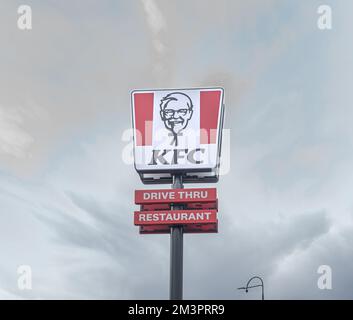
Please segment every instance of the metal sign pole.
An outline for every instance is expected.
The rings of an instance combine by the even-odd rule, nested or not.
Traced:
[[[170,248],[171,252],[170,261],[170,300],[182,300],[183,296],[183,226],[172,226],[170,229]],[[173,182],[172,189],[178,189],[183,188],[182,175],[180,174],[178,175],[173,175]],[[183,209],[183,205],[173,205],[173,210],[178,210]]]

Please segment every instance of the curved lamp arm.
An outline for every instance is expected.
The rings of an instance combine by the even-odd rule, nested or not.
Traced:
[[[251,278],[250,278],[247,283],[246,287],[241,287],[237,289],[240,289],[245,290],[247,293],[249,288],[262,287],[262,300],[264,300],[264,283],[262,279],[263,278],[257,277],[259,276],[255,276]],[[250,286],[250,283],[255,279],[259,279],[261,283],[262,284],[258,285]]]

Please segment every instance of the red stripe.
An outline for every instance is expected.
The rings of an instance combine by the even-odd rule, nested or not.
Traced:
[[[201,91],[200,94],[200,144],[215,144],[217,135],[218,123],[219,110],[220,106],[220,102],[221,90],[215,91]]]
[[[134,105],[135,125],[135,129],[136,145],[139,146],[152,145],[152,133],[153,111],[153,105],[154,93],[134,93]]]

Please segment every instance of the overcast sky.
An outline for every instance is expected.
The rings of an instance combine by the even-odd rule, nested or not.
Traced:
[[[130,148],[122,136],[130,127],[130,90],[140,88],[219,86],[225,87],[226,118],[224,127],[230,130],[230,171],[221,177],[217,185],[219,198],[219,234],[184,235],[184,299],[258,299],[261,293],[255,289],[247,294],[236,290],[255,274],[264,278],[267,299],[353,299],[353,293],[353,80],[353,2],[349,0],[306,1],[274,0],[225,1],[191,0],[186,1],[46,0],[1,0],[0,8],[0,298],[61,299],[169,299],[169,235],[140,235],[133,223],[133,190],[144,188],[131,163],[123,163],[122,154]],[[33,30],[22,31],[17,28],[17,7],[22,4],[31,5],[33,15]],[[323,3],[332,6],[333,29],[324,31],[317,28],[318,8]],[[21,264],[32,267],[32,290],[19,290],[17,269]],[[317,285],[320,265],[329,265],[332,270],[332,290],[320,290]]]

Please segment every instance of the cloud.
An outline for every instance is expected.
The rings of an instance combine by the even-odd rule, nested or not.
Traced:
[[[28,156],[28,150],[33,142],[33,137],[29,133],[25,131],[22,127],[24,121],[23,112],[20,108],[13,108],[5,107],[0,105],[0,154],[14,156],[12,157],[20,158]]]
[[[351,270],[352,266],[352,260],[351,262],[353,240],[351,236],[353,228],[352,221],[345,226],[338,228],[331,228],[328,234],[314,241],[309,250],[295,251],[278,265],[276,270],[268,280],[269,288],[270,292],[277,294],[285,299],[342,299],[349,298],[349,292],[353,282],[352,277],[347,274],[346,270]],[[332,273],[332,290],[319,290],[317,283],[320,276],[317,269],[322,265],[327,265],[331,267]],[[286,283],[285,287],[280,285]]]
[[[13,266],[12,282],[5,281],[4,290],[12,294],[18,294],[24,298],[138,298],[165,299],[168,295],[169,235],[140,236],[132,221],[132,190],[138,183],[137,179],[130,179],[132,167],[121,168],[114,160],[120,154],[111,135],[102,134],[97,140],[85,143],[84,147],[77,145],[76,150],[64,159],[60,159],[47,175],[45,185],[23,184],[22,189],[12,178],[7,180],[6,193],[2,192],[7,202],[2,201],[4,207],[15,213],[14,220],[19,220],[29,235],[18,239],[7,234],[7,239],[13,238],[12,249],[17,242],[22,247],[25,240],[30,249],[25,257],[21,251],[12,253],[6,267],[26,263],[32,265],[35,285],[32,292],[18,292],[14,286],[16,275]],[[282,260],[296,252],[308,250],[315,240],[326,234],[330,225],[325,212],[316,212],[292,216],[288,215],[259,223],[244,220],[240,222],[232,217],[232,209],[224,207],[221,211],[220,233],[213,235],[185,235],[185,298],[223,298],[230,299],[236,296],[235,287],[241,284],[250,273],[261,273],[267,278]],[[18,214],[22,212],[31,212],[24,221]],[[58,280],[61,284],[55,291],[51,290]],[[227,198],[227,194],[221,192],[222,204]],[[36,232],[36,238],[30,238],[31,232]],[[102,170],[109,165],[110,171]],[[119,182],[111,177],[119,177]]]
[[[154,41],[155,49],[159,54],[163,54],[165,50],[164,44],[163,43],[159,37],[160,37],[160,33],[166,29],[166,23],[164,19],[163,15],[161,11],[157,5],[156,1],[152,0],[142,0],[143,6],[146,13],[148,24],[152,32],[154,37]]]
[[[188,298],[217,299],[234,299],[249,298],[236,290],[237,287],[243,286],[250,277],[256,275],[262,276],[268,286],[273,286],[270,282],[272,274],[276,272],[277,265],[295,252],[309,251],[312,243],[327,233],[330,225],[325,214],[321,212],[314,212],[299,215],[294,217],[283,217],[275,222],[268,218],[268,222],[256,223],[243,221],[236,223],[227,221],[230,217],[223,217],[223,222],[220,226],[220,235],[212,236],[199,240],[195,237],[187,240],[191,248],[186,247],[187,257],[185,258],[187,279],[197,279],[197,286],[189,286],[187,290]],[[271,290],[267,299],[276,299],[281,296]],[[229,213],[223,211],[223,215]]]
[[[103,134],[97,141],[76,145],[75,152],[68,157],[59,160],[46,175],[45,181],[37,184],[4,176],[1,180],[0,199],[3,208],[8,214],[0,215],[0,235],[8,240],[0,243],[0,249],[7,258],[0,263],[0,281],[3,292],[25,298],[35,299],[40,298],[54,299],[93,298],[144,298],[145,293],[155,298],[163,298],[163,282],[167,283],[168,273],[164,266],[168,264],[167,243],[161,243],[158,236],[145,240],[138,235],[138,230],[133,226],[132,187],[138,184],[138,177],[131,178],[132,167],[122,166],[117,161],[121,155],[112,136]],[[16,285],[17,281],[16,267],[25,263],[32,267],[33,279],[33,291],[19,291]],[[151,266],[165,278],[160,284],[155,285],[155,274],[145,275],[145,262],[152,256],[156,257]],[[21,230],[21,237],[11,231],[15,229]],[[156,291],[149,292],[145,285]],[[110,166],[110,172],[103,169]],[[98,184],[102,186],[97,193]],[[6,245],[11,241],[11,247]],[[82,159],[86,159],[83,166]],[[146,248],[146,240],[149,244]]]
[[[1,282],[3,292],[25,298],[35,298],[140,299],[164,299],[168,297],[169,235],[141,236],[132,221],[133,203],[133,189],[140,184],[131,166],[122,165],[117,161],[121,148],[116,147],[115,135],[110,132],[97,135],[84,142],[75,142],[70,152],[56,161],[46,175],[45,183],[36,184],[12,178],[2,178],[2,208],[10,214],[0,215],[1,236],[13,245],[0,248],[7,257],[6,263],[2,262]],[[265,205],[268,196],[251,201],[255,204],[244,211],[240,197],[246,206],[249,194],[243,181],[230,190],[225,183],[219,191],[220,203],[220,234],[200,235],[185,235],[184,246],[184,297],[192,299],[235,299],[258,298],[255,291],[245,295],[235,289],[244,284],[249,277],[256,274],[265,277],[266,298],[300,297],[299,288],[284,291],[280,285],[289,284],[293,278],[302,276],[299,271],[293,273],[293,268],[308,273],[307,261],[294,259],[299,256],[310,256],[313,275],[308,286],[318,278],[314,268],[327,260],[333,252],[345,252],[346,243],[340,243],[340,237],[334,236],[335,225],[325,210],[311,212],[278,214],[279,203],[271,213],[271,206]],[[20,264],[30,264],[34,270],[33,289],[30,293],[16,290],[16,267]],[[312,255],[318,249],[318,243],[322,249],[329,244],[319,256]],[[21,226],[21,238],[10,231]],[[321,291],[311,290],[310,297],[320,297]],[[254,193],[263,191],[249,181]],[[345,292],[338,292],[336,296],[344,296]],[[24,247],[29,247],[25,256],[23,251]],[[291,260],[291,268],[286,267]]]

